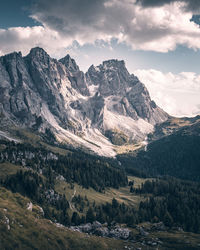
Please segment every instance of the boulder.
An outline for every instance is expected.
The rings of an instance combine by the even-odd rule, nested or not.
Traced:
[[[148,236],[149,234],[149,233],[145,231],[142,227],[139,227],[139,231],[141,236]]]
[[[117,238],[117,239],[121,239],[125,240],[129,238],[130,232],[130,230],[126,228],[122,228],[118,227],[116,228],[111,230],[110,233],[110,237]]]
[[[27,210],[32,211],[33,206],[32,202],[29,202],[27,205]]]
[[[94,221],[92,224],[92,230],[96,230],[97,228],[101,228],[102,226],[103,225],[99,222],[98,221]]]
[[[87,224],[79,226],[79,228],[82,232],[86,233],[90,233],[92,230],[92,224],[91,223],[87,223]]]
[[[163,222],[158,222],[160,223],[155,223],[153,224],[151,229],[154,230],[161,231],[165,231],[166,229],[166,228]]]
[[[104,237],[108,237],[110,233],[108,228],[106,227],[99,227],[101,228],[97,228],[94,232],[95,235]]]

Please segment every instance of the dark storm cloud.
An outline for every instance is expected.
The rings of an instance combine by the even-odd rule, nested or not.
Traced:
[[[73,33],[77,31],[78,26],[77,25],[78,23],[82,27],[89,24],[94,24],[95,26],[96,20],[100,19],[102,14],[105,10],[104,2],[107,0],[53,0],[55,1],[49,0],[37,0],[32,10],[33,14],[36,14],[37,18],[43,23],[47,24],[51,27],[57,30],[67,32]]]
[[[70,36],[82,43],[86,42],[84,41],[92,42],[97,39],[108,40],[112,37],[117,37],[121,33],[129,32],[131,35],[132,29],[130,25],[134,16],[134,1],[124,0],[125,1],[113,0],[56,0],[52,1],[46,0],[37,0],[32,10],[33,18],[40,22],[45,26],[54,30],[65,36]]]
[[[137,0],[137,4],[141,4],[144,7],[149,7],[164,6],[162,5],[167,4],[175,2],[181,2],[185,3],[185,8],[184,6],[185,10],[187,10],[192,11],[196,13],[199,12],[200,8],[200,0]]]

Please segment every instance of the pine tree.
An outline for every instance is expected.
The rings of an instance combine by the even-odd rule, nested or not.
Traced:
[[[118,202],[114,197],[112,200],[112,208],[116,208],[114,209],[118,208],[119,204]]]
[[[171,227],[173,224],[173,219],[169,212],[167,211],[164,216],[163,221],[166,226]]]
[[[95,220],[95,216],[92,208],[90,206],[86,214],[86,221],[91,223]]]
[[[130,193],[134,193],[134,189],[133,186],[130,186]]]
[[[71,220],[71,223],[74,225],[79,225],[80,223],[80,218],[77,212],[73,212]]]

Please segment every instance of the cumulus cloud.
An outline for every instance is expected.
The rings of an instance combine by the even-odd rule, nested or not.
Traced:
[[[32,17],[43,24],[44,26],[55,30],[66,37],[72,37],[81,44],[92,43],[99,38],[108,41],[113,38],[117,38],[119,42],[124,42],[132,46],[133,49],[148,50],[163,52],[167,52],[175,49],[178,44],[184,45],[195,49],[200,48],[200,43],[199,39],[200,33],[199,25],[189,21],[192,17],[192,11],[182,11],[187,2],[189,6],[189,1],[140,1],[144,6],[147,2],[151,3],[150,8],[146,9],[137,4],[135,0],[101,0],[103,1],[95,0],[57,0],[55,1],[41,0],[34,7]],[[159,6],[161,2],[169,4]],[[151,6],[156,4],[156,8]]]
[[[176,116],[194,116],[200,113],[200,75],[198,75],[193,72],[183,72],[179,74],[165,73],[152,69],[148,70],[137,70],[133,73],[138,76],[141,81],[145,84],[148,89],[153,100],[161,107],[170,114]]]
[[[0,29],[0,55],[15,51],[22,51],[24,55],[25,54],[29,53],[30,48],[37,46],[45,48],[48,52],[54,55],[59,57],[59,56],[63,55],[63,51],[65,51],[66,46],[72,44],[73,40],[71,39],[63,39],[57,31],[49,29],[46,27],[40,26],[36,26],[34,27],[17,27],[6,29]]]
[[[181,2],[184,3],[183,9],[187,10],[192,11],[195,13],[199,13],[200,7],[200,1],[198,0],[137,0],[136,3],[139,4],[140,4],[145,7],[149,7],[162,6],[166,4],[177,2]]]
[[[136,4],[136,0],[67,0],[56,0],[52,1],[46,0],[36,0],[35,4],[32,8],[32,18],[41,23],[41,26],[21,28],[19,27],[6,30],[0,30],[0,39],[1,53],[6,53],[12,49],[16,49],[26,53],[28,48],[35,46],[42,46],[52,55],[57,56],[67,49],[65,48],[70,45],[75,41],[82,45],[90,43],[98,47],[96,40],[102,40],[108,44],[113,39],[117,39],[119,43],[124,43],[136,50],[147,50],[161,52],[167,52],[175,49],[177,45],[184,45],[190,48],[196,49],[200,48],[200,29],[198,25],[190,21],[192,14],[191,10],[184,11],[185,1],[178,2],[170,1],[172,3],[159,6],[146,8],[140,4]],[[146,1],[141,1],[144,5]]]

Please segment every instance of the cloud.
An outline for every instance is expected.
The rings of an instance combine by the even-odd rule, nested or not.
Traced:
[[[183,72],[179,74],[165,73],[152,69],[148,70],[137,70],[133,73],[138,76],[141,81],[145,84],[149,91],[152,99],[162,108],[167,112],[172,115],[177,116],[194,116],[200,113],[200,75],[198,75],[193,72]]]
[[[198,25],[190,21],[192,17],[192,12],[182,10],[186,3],[182,2],[168,1],[170,4],[160,6],[145,8],[138,4],[136,4],[136,0],[67,0],[56,0],[52,1],[46,0],[36,0],[35,4],[32,8],[32,18],[39,22],[42,26],[28,27],[23,28],[19,27],[0,30],[0,41],[1,53],[6,53],[16,49],[26,53],[29,48],[36,46],[41,46],[49,52],[53,56],[59,57],[75,40],[81,45],[90,44],[94,44],[94,46],[102,46],[96,41],[101,41],[109,45],[113,39],[117,39],[118,43],[123,43],[135,50],[139,50],[165,52],[175,50],[177,45],[184,45],[190,48],[196,49],[200,49],[200,29]]]
[[[198,0],[137,0],[136,2],[137,4],[141,4],[144,7],[150,7],[163,6],[163,5],[172,3],[176,2],[180,2],[184,3],[183,9],[191,11],[194,13],[199,13],[200,7],[200,1]]]
[[[84,0],[57,0],[53,1],[45,0],[40,0],[34,5],[32,17],[50,29],[55,30],[64,37],[72,38],[81,44],[90,43],[94,43],[97,39],[109,42],[113,38],[118,39],[119,42],[124,42],[128,45],[137,50],[149,50],[161,52],[167,52],[175,49],[177,45],[182,44],[194,49],[200,48],[200,30],[198,25],[190,21],[193,15],[191,11],[182,11],[187,2],[189,7],[189,1],[147,1],[144,0],[138,1],[145,5],[150,2],[148,10],[140,5],[136,4],[135,0]],[[171,3],[163,5],[158,3]],[[193,0],[190,6],[195,2]]]
[[[59,33],[54,30],[49,29],[42,26],[36,26],[32,27],[17,27],[6,29],[0,29],[0,55],[1,55],[15,51],[21,51],[24,53],[22,54],[27,54],[31,48],[36,46],[43,47],[50,53],[58,57],[60,57],[66,49],[66,46],[68,46],[73,43],[73,39],[62,39],[64,38],[59,35]]]

